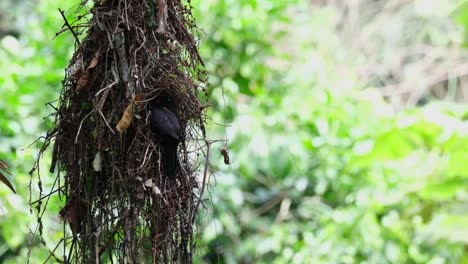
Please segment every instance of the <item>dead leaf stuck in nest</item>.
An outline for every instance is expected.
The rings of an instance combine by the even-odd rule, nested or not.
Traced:
[[[121,118],[116,127],[117,131],[122,134],[130,125],[133,119],[133,111],[135,103],[137,103],[141,101],[143,97],[142,95],[136,95],[133,100],[126,108]]]
[[[95,54],[95,55],[91,61],[87,69],[87,70],[95,68],[97,66],[99,54],[99,49]]]
[[[143,96],[140,94],[139,94],[135,96],[134,99],[135,102],[138,103],[143,99]]]
[[[95,157],[93,161],[93,167],[96,172],[100,172],[102,169],[102,155],[100,151],[98,151],[95,156]]]
[[[69,67],[70,74],[75,78],[76,78],[80,77],[83,73],[84,70],[83,59],[81,56],[75,61],[75,63]]]
[[[133,102],[131,102],[127,107],[124,112],[121,118],[116,127],[117,131],[122,134],[130,125],[132,120],[133,114]]]
[[[220,150],[221,153],[224,159],[225,166],[226,165],[230,165],[230,159],[228,149],[226,147],[222,147]]]
[[[84,86],[85,88],[88,82],[89,72],[87,71],[82,75],[81,76],[79,80],[75,91],[78,92],[82,90],[83,90]]]
[[[143,186],[143,187],[146,191],[146,188],[151,188],[151,190],[152,190],[154,194],[159,195],[161,194],[161,191],[160,190],[153,181],[152,179],[147,179],[149,180],[146,180]]]
[[[83,73],[79,79],[77,86],[75,90],[77,92],[82,91],[85,87],[86,89],[89,79],[90,69],[92,69],[96,67],[97,66],[99,57],[100,49],[98,49],[95,54],[93,58],[89,64],[85,72]]]
[[[1,181],[15,193],[17,193],[16,192],[9,180],[6,177],[1,171],[0,174],[0,181]],[[4,162],[1,159],[0,161],[0,169],[4,171],[8,174],[11,175],[11,174],[8,170],[8,165]]]

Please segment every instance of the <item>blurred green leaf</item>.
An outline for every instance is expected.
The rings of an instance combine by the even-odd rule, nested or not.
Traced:
[[[427,225],[422,228],[422,235],[432,241],[445,240],[454,243],[461,243],[468,244],[468,231],[466,228],[466,223],[468,223],[468,215],[460,215],[448,214],[446,215],[441,215],[435,218]]]

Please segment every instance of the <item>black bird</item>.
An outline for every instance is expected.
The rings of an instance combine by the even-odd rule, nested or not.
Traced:
[[[174,113],[165,107],[161,106],[157,101],[151,101],[150,106],[151,115],[150,122],[150,129],[157,135],[163,149],[162,165],[164,174],[169,177],[174,177],[178,163],[177,148],[182,139],[182,130],[178,119]]]

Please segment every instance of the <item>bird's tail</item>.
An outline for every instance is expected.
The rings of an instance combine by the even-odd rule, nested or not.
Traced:
[[[164,147],[163,166],[163,171],[166,177],[175,177],[177,167],[178,163],[177,148],[177,144],[165,144]]]

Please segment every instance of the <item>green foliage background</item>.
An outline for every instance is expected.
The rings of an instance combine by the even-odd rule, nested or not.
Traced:
[[[377,61],[384,63],[407,41],[416,41],[441,48],[465,45],[468,9],[464,1],[429,1],[441,8],[420,11],[420,1],[409,1],[407,12],[391,18],[393,24],[408,18],[424,22],[421,33],[404,40],[399,34],[385,35],[386,27],[377,31],[384,36],[378,54],[364,55],[344,40],[337,27],[340,11],[332,6],[311,5],[309,1],[229,0],[207,1],[193,0],[192,4],[199,25],[206,32],[201,37],[201,52],[210,73],[210,93],[213,103],[210,134],[213,139],[228,138],[232,165],[224,165],[216,145],[211,156],[215,177],[211,180],[208,209],[200,215],[198,263],[468,263],[468,164],[468,106],[448,101],[434,100],[423,106],[398,110],[386,101],[371,79],[360,76],[359,67]],[[23,2],[0,5],[0,13],[18,17],[13,26],[21,33],[18,39],[9,36],[0,38],[0,158],[10,164],[18,196],[0,185],[0,263],[25,263],[29,243],[33,244],[32,263],[42,263],[59,240],[62,228],[57,213],[63,202],[56,198],[50,200],[44,228],[46,247],[28,233],[36,228],[36,214],[28,207],[30,170],[41,142],[31,143],[47,130],[49,119],[45,118],[52,110],[44,104],[57,98],[63,73],[73,50],[73,40],[69,34],[53,38],[63,22],[56,8],[69,9],[79,1],[39,0],[34,4]],[[40,171],[47,192],[54,177],[47,173],[47,164],[50,158],[46,156]],[[33,199],[37,196],[38,188],[32,185]],[[453,25],[454,29],[447,33],[446,24]],[[401,27],[410,32],[412,23]]]

